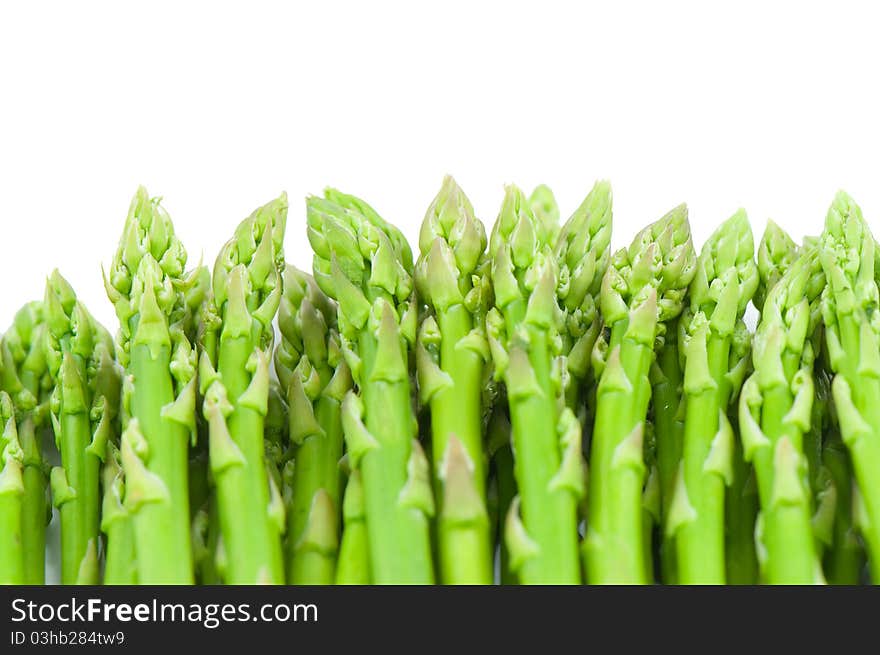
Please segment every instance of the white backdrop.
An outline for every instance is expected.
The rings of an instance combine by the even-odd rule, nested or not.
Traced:
[[[551,184],[567,214],[598,177],[610,177],[615,191],[616,246],[680,201],[688,201],[697,244],[740,205],[748,210],[758,239],[769,216],[799,237],[820,230],[825,210],[837,188],[850,190],[880,234],[880,102],[877,73],[880,50],[876,16],[852,3],[737,2],[725,10],[700,2],[504,3],[442,1],[427,3],[293,3],[97,2],[33,2],[0,4],[0,326],[7,325],[19,304],[42,295],[45,276],[57,265],[94,313],[115,330],[116,321],[101,285],[100,266],[111,258],[131,196],[139,182],[163,197],[194,262],[203,254],[210,261],[241,218],[285,188],[292,202],[287,243],[288,260],[309,268],[302,198],[331,184],[363,196],[412,237],[445,172],[454,174],[487,224],[493,222],[506,182]]]

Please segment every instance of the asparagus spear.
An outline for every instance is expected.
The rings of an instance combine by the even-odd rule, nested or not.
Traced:
[[[880,324],[877,319],[878,289],[874,268],[876,244],[858,206],[844,192],[839,192],[829,210],[820,244],[820,258],[828,283],[821,299],[829,361],[834,374],[832,391],[842,438],[850,453],[865,517],[861,527],[868,551],[872,580],[880,584],[880,333]]]
[[[51,471],[52,498],[60,513],[62,548],[61,580],[63,584],[96,584],[98,577],[98,550],[100,503],[99,473],[108,440],[114,432],[113,423],[118,414],[119,379],[112,356],[113,342],[108,332],[100,326],[76,298],[74,291],[58,271],[54,271],[47,283],[45,298],[47,333],[47,362],[54,386],[51,402],[53,424],[62,464]]]
[[[338,465],[343,449],[341,403],[351,384],[351,375],[342,355],[336,324],[336,306],[319,288],[312,277],[288,265],[284,275],[284,290],[279,317],[282,340],[276,353],[276,368],[290,408],[289,433],[296,450],[292,490],[288,513],[288,546],[287,559],[288,581],[292,584],[333,584],[336,561],[341,503],[341,481]]]
[[[371,583],[370,562],[363,493],[359,470],[352,470],[346,486],[343,505],[344,528],[339,549],[338,563],[335,575],[335,583],[339,585],[363,585]]]
[[[231,584],[283,584],[284,578],[281,537],[285,527],[283,505],[280,494],[267,475],[264,443],[265,417],[268,410],[271,355],[274,337],[273,321],[282,296],[283,242],[288,206],[286,194],[257,209],[237,227],[233,238],[224,245],[214,266],[211,312],[221,319],[218,335],[203,340],[199,366],[200,387],[204,396],[204,415],[209,427],[210,468],[216,488],[218,512],[227,564],[224,579]]]
[[[131,515],[124,504],[125,485],[120,453],[117,446],[111,442],[108,446],[102,473],[103,493],[104,491],[101,514],[101,528],[105,535],[105,561],[103,585],[126,585],[137,584],[137,571],[134,533]]]
[[[592,363],[593,350],[602,328],[602,319],[599,312],[599,297],[602,281],[610,260],[610,242],[612,230],[612,197],[610,185],[603,181],[597,183],[561,229],[556,241],[555,256],[559,264],[559,287],[557,293],[564,315],[561,337],[562,370],[565,404],[576,417],[581,430],[581,450],[588,453],[596,404],[595,391],[596,376]],[[588,512],[583,494],[579,501],[581,518]],[[540,188],[532,194],[532,203]]]
[[[798,247],[788,234],[773,221],[769,220],[757,249],[756,257],[759,276],[759,282],[753,298],[753,304],[761,312],[768,294],[797,257],[798,253]]]
[[[703,247],[697,263],[697,272],[690,287],[690,307],[681,319],[686,325],[684,346],[685,363],[683,388],[686,396],[686,408],[682,458],[666,529],[676,535],[678,583],[687,584],[724,584],[726,580],[724,488],[732,482],[733,431],[726,415],[732,389],[727,378],[729,371],[737,365],[731,346],[738,325],[745,331],[742,317],[758,283],[752,234],[744,211],[740,210],[717,229]]]
[[[4,335],[0,347],[2,351],[2,382],[1,386],[12,398],[16,414],[18,440],[22,450],[22,549],[24,560],[24,584],[43,584],[45,580],[46,527],[51,515],[47,490],[49,467],[42,454],[48,391],[51,387],[45,353],[46,329],[42,302],[30,302],[17,312],[10,330]]]
[[[417,364],[421,402],[430,405],[434,490],[439,503],[439,552],[441,581],[446,584],[491,584],[493,575],[489,523],[486,505],[486,464],[483,452],[483,414],[482,399],[488,348],[485,332],[485,319],[488,291],[488,261],[485,257],[486,237],[483,225],[475,216],[470,202],[452,178],[447,176],[426,214],[419,238],[421,254],[415,268],[415,280],[420,297],[427,305],[428,313],[421,326],[417,347]]]
[[[727,523],[725,549],[727,560],[727,583],[732,584],[755,584],[758,580],[758,565],[754,534],[759,505],[757,486],[753,466],[745,461],[741,442],[737,439],[734,444],[732,460],[732,479],[725,497]],[[752,300],[753,305],[760,311],[763,307],[768,291],[775,285],[797,256],[798,248],[792,239],[774,221],[769,221],[758,247],[756,255],[759,282]],[[751,359],[748,355],[751,348],[751,335],[747,332],[741,332],[742,338],[734,339],[733,346],[741,365],[736,369],[740,382],[751,372]],[[729,418],[735,433],[739,433],[736,411],[732,411]],[[737,406],[739,401],[737,392],[732,395],[732,405]]]
[[[812,530],[812,501],[807,479],[807,466],[803,448],[803,435],[810,429],[814,388],[812,368],[814,358],[813,345],[809,337],[818,321],[818,299],[824,284],[816,248],[808,248],[789,268],[769,292],[753,342],[753,359],[755,371],[744,383],[739,401],[739,425],[745,459],[754,465],[758,486],[761,509],[756,528],[756,538],[762,580],[771,584],[810,584],[821,580],[822,574]]]
[[[639,233],[630,247],[615,253],[603,281],[601,299],[602,314],[611,335],[606,349],[608,354],[597,389],[597,407],[592,441],[588,531],[584,546],[589,581],[595,583],[645,583],[647,579],[643,530],[642,501],[644,478],[643,444],[646,418],[651,389],[648,377],[654,358],[655,340],[667,332],[666,322],[679,316],[687,287],[695,273],[694,254],[685,206],[681,205]]]
[[[123,399],[126,419],[120,447],[125,479],[125,506],[132,514],[135,537],[138,581],[142,584],[192,584],[193,578],[188,491],[188,446],[196,431],[196,353],[186,332],[188,318],[185,294],[197,281],[198,272],[185,276],[186,250],[174,234],[171,220],[157,198],[152,200],[141,186],[131,203],[122,237],[104,286],[121,323],[116,352],[128,378]]]
[[[412,407],[408,360],[416,335],[417,308],[413,292],[411,252],[403,236],[362,200],[329,189],[323,198],[308,198],[308,236],[314,252],[314,276],[320,288],[337,302],[337,314],[342,350],[358,390],[348,392],[342,404],[342,421],[351,466],[361,473],[372,579],[376,584],[399,583],[430,584],[434,579],[428,520],[434,511],[428,463],[416,439],[417,426]]]
[[[24,494],[24,486],[22,478],[23,462],[23,454],[18,438],[14,405],[9,395],[4,391],[0,391],[0,425],[3,429],[0,433],[0,584],[24,584],[25,570],[22,534],[22,502]]]
[[[565,381],[569,359],[576,347],[566,348],[560,333],[568,326],[579,326],[592,302],[589,292],[606,248],[610,225],[611,193],[607,183],[598,183],[561,231],[542,216],[536,216],[520,189],[509,186],[490,241],[495,305],[487,317],[488,335],[497,377],[504,380],[510,413],[514,468],[519,493],[508,513],[505,530],[511,568],[523,584],[578,584],[581,579],[577,545],[577,504],[585,489],[581,445],[581,427],[572,409],[565,406]]]

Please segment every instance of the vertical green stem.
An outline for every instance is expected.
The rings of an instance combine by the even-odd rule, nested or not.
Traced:
[[[431,412],[433,460],[437,477],[451,436],[456,436],[464,447],[472,462],[474,474],[474,482],[481,497],[485,496],[486,479],[482,439],[482,378],[483,362],[481,356],[471,350],[459,347],[459,341],[469,333],[472,327],[472,319],[469,311],[463,305],[457,304],[437,316],[441,334],[441,367],[452,377],[453,385],[448,389],[441,390],[432,397]]]
[[[187,475],[188,469],[187,459],[189,434],[182,425],[163,417],[163,409],[174,401],[174,392],[169,368],[170,355],[168,346],[156,347],[153,355],[149,345],[132,342],[131,371],[134,378],[134,388],[131,399],[131,409],[147,442],[149,451],[147,462],[148,469],[162,480],[168,491],[168,502],[148,502],[136,510],[133,521],[136,546],[139,584],[192,584],[193,578]]]
[[[725,379],[729,358],[730,340],[711,333],[707,338],[707,361],[713,386],[699,393],[688,395],[684,430],[683,469],[685,487],[689,500],[695,511],[694,519],[681,526],[677,535],[679,581],[683,584],[726,584],[725,527],[725,482],[717,470],[708,470],[706,465],[715,439],[719,432],[720,414],[727,405],[728,396]]]
[[[61,421],[61,458],[68,484],[75,492],[75,496],[63,503],[61,510],[61,533],[62,555],[61,580],[63,584],[92,583],[96,581],[80,578],[80,571],[87,572],[83,566],[91,541],[93,549],[97,547],[98,487],[97,483],[99,459],[85,450],[91,442],[91,425],[87,412],[66,413],[62,406]]]
[[[442,368],[451,378],[452,386],[437,392],[431,400],[432,447],[436,497],[442,502],[447,495],[443,491],[443,469],[448,451],[450,438],[455,437],[462,445],[470,461],[470,479],[467,483],[473,485],[477,499],[485,513],[486,479],[482,429],[482,398],[483,364],[482,357],[471,350],[459,347],[459,343],[472,329],[471,313],[461,304],[456,304],[437,316],[441,334],[440,364]],[[446,584],[492,584],[492,558],[488,520],[482,520],[476,516],[464,521],[457,521],[454,526],[442,518],[461,509],[441,507],[441,520],[444,524],[438,532],[442,581]],[[468,511],[480,514],[479,508],[464,508]]]
[[[814,545],[810,509],[805,502],[793,504],[778,501],[773,497],[775,469],[774,456],[778,440],[784,436],[791,439],[793,448],[799,452],[802,444],[800,431],[788,430],[784,423],[784,417],[791,408],[793,399],[789,390],[782,386],[777,386],[764,392],[761,428],[772,444],[756,453],[755,462],[762,508],[763,526],[762,540],[766,553],[766,561],[763,567],[763,582],[770,584],[813,584],[816,579],[817,558]],[[803,494],[806,500],[807,492],[806,487]]]
[[[25,573],[23,562],[22,535],[22,494],[20,489],[6,489],[0,491],[0,584],[9,585],[19,585],[24,583]],[[6,467],[19,467],[16,462],[7,462]],[[7,470],[3,474],[10,474]]]
[[[121,517],[107,527],[107,549],[105,555],[104,585],[130,585],[137,584],[137,567],[134,536],[131,520],[127,517]]]
[[[619,321],[612,329],[610,348],[619,347],[619,363],[609,362],[608,366],[619,366],[632,390],[599,390],[599,394],[591,456],[590,519],[586,548],[588,582],[595,584],[645,584],[647,571],[643,541],[642,500],[644,465],[642,458],[642,440],[651,386],[647,378],[653,356],[652,349],[625,336],[626,321]]]
[[[317,401],[315,413],[317,421],[325,433],[307,436],[297,450],[295,475],[293,481],[293,499],[289,514],[288,529],[291,538],[288,556],[288,580],[290,584],[332,584],[335,575],[333,561],[326,554],[301,551],[300,540],[306,531],[315,493],[323,489],[336,509],[340,506],[340,479],[338,463],[342,455],[342,433],[339,400],[322,394]],[[299,418],[291,413],[291,423]]]
[[[248,371],[248,362],[255,349],[249,337],[229,337],[222,333],[218,358],[218,371],[234,408],[227,420],[230,436],[244,459],[240,464],[223,469],[216,479],[222,535],[228,559],[225,576],[229,584],[284,583],[280,538],[276,539],[271,528],[269,514],[269,484],[264,463],[264,417],[256,410],[238,401],[251,384],[251,375]]]
[[[551,364],[546,332],[528,325],[530,344],[526,355],[540,392],[522,397],[508,397],[511,421],[511,433],[514,452],[514,470],[520,495],[523,522],[529,535],[538,545],[538,553],[524,561],[519,577],[522,584],[579,584],[581,577],[578,549],[577,510],[575,497],[565,488],[553,488],[551,482],[561,463],[556,425],[558,418],[555,393],[550,378]],[[511,360],[518,355],[514,351],[522,346],[511,345]]]
[[[339,585],[366,585],[371,583],[368,537],[364,513],[363,498],[363,491],[359,472],[356,470],[351,473],[346,489],[343,508],[344,520],[344,528],[340,545],[335,582]]]
[[[32,416],[27,416],[19,425],[18,434],[24,455],[23,479],[24,493],[22,500],[22,539],[25,576],[25,584],[40,585],[45,583],[45,558],[48,503],[47,492],[47,477],[43,469],[40,439]]]
[[[688,399],[688,417],[685,424],[683,463],[685,484],[690,502],[696,513],[694,519],[681,526],[676,537],[678,556],[678,582],[682,584],[724,584],[726,576],[724,538],[724,481],[718,474],[704,472],[704,465],[710,451],[712,440],[718,429],[718,404],[715,390],[709,390]]]
[[[433,584],[434,578],[428,523],[420,509],[401,505],[400,493],[407,482],[407,468],[410,456],[413,427],[409,381],[405,378],[399,381],[369,380],[376,357],[377,342],[374,336],[364,330],[359,340],[365,382],[361,390],[365,411],[367,429],[379,445],[365,454],[360,465],[362,474],[370,559],[373,582],[377,584]]]
[[[300,554],[292,567],[290,583],[296,585],[325,585],[332,584],[334,580],[336,564],[335,557],[329,557],[324,553],[310,548]]]

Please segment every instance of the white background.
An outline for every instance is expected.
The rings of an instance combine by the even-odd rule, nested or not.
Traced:
[[[195,264],[201,254],[209,262],[240,219],[285,188],[292,200],[287,242],[288,260],[309,268],[302,198],[331,184],[363,196],[412,237],[445,172],[455,175],[488,225],[494,220],[505,183],[552,185],[566,216],[598,177],[611,178],[615,195],[616,246],[680,201],[688,201],[697,245],[740,205],[748,210],[758,239],[769,216],[799,237],[818,230],[836,188],[850,190],[880,234],[880,110],[877,20],[866,4],[738,2],[727,8],[699,2],[485,3],[446,1],[430,3],[286,3],[104,2],[3,2],[0,15],[0,323],[7,326],[17,306],[42,294],[45,276],[57,265],[97,316],[115,330],[116,320],[103,292],[99,268],[112,257],[130,199],[139,182],[164,199]]]

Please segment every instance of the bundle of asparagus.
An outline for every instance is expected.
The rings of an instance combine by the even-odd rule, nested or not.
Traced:
[[[288,205],[285,194],[260,207],[238,225],[213,267],[186,268],[187,255],[161,202],[138,188],[104,285],[121,323],[116,340],[88,312],[59,272],[49,275],[43,300],[23,306],[0,342],[0,584],[43,584],[46,570],[65,584],[350,584],[855,583],[880,580],[880,253],[857,204],[842,192],[832,202],[823,233],[799,245],[771,221],[756,250],[746,214],[741,209],[719,227],[696,254],[683,204],[639,232],[629,246],[611,254],[612,195],[609,183],[599,181],[564,223],[551,189],[540,185],[529,195],[509,185],[490,235],[462,189],[448,176],[421,221],[416,259],[403,235],[362,199],[331,189],[306,201],[306,235],[314,253],[311,275],[284,261]],[[60,561],[47,561],[46,530],[54,509],[61,531]],[[750,331],[749,302],[759,319]]]

